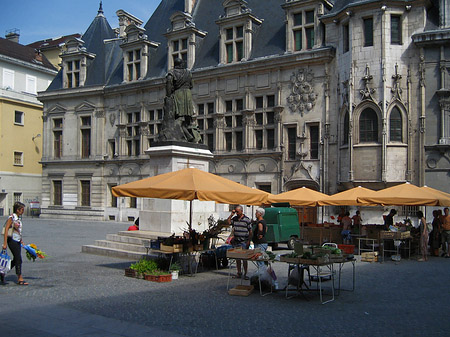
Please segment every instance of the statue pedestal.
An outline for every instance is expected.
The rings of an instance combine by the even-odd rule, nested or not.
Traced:
[[[209,160],[213,158],[212,153],[203,145],[175,142],[164,142],[150,148],[145,152],[150,156],[150,171],[153,171],[153,176],[192,167],[208,172],[209,168]],[[188,228],[187,221],[189,221],[190,209],[190,201],[166,199],[150,199],[145,198],[143,201],[143,210],[139,212],[140,224],[140,230],[160,232],[169,234],[174,233],[179,233]],[[207,219],[211,214],[215,213],[215,202],[202,202],[195,200],[192,201],[193,213],[193,228],[199,231],[204,229],[207,225]],[[202,226],[196,225],[201,222]]]

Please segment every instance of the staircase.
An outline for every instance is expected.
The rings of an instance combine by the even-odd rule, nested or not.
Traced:
[[[86,245],[82,246],[82,252],[92,254],[135,260],[139,260],[142,256],[147,255],[147,248],[144,246],[149,246],[149,240],[153,240],[159,237],[167,237],[172,234],[158,232],[144,231],[122,231],[116,234],[107,234],[106,240],[96,240],[93,245]]]

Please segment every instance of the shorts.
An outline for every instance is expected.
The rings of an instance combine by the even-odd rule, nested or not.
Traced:
[[[349,230],[342,230],[341,234],[343,238],[343,239],[350,240],[351,240],[351,231]]]

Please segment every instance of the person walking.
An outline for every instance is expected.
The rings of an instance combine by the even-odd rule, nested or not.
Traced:
[[[441,244],[441,221],[440,217],[439,212],[438,210],[434,210],[433,213],[432,230],[429,234],[429,242],[432,256],[439,256],[439,248]]]
[[[427,261],[428,249],[428,242],[429,234],[426,222],[426,220],[422,211],[419,211],[416,213],[419,220],[419,227],[421,236],[420,237],[420,246],[422,257],[417,260],[420,262]]]
[[[445,208],[444,209],[444,214],[441,218],[442,234],[442,248],[444,251],[443,256],[447,257],[445,258],[450,258],[450,221],[449,208],[447,207]]]
[[[248,249],[250,245],[250,241],[252,237],[251,220],[243,212],[243,206],[236,206],[228,218],[228,224],[232,225],[232,231],[233,239],[231,243],[234,248],[239,248]],[[242,278],[241,260],[237,259],[236,262],[237,270],[237,274],[235,278]],[[246,280],[250,279],[247,275],[248,267],[248,263],[245,259],[242,264],[243,264],[244,272],[243,278]]]
[[[13,255],[13,259],[11,262],[11,269],[15,267],[16,273],[18,279],[17,284],[20,285],[28,285],[28,283],[24,281],[22,274],[22,267],[21,246],[23,245],[22,236],[22,225],[21,216],[23,215],[25,206],[22,202],[15,202],[13,206],[13,214],[9,216],[6,222],[2,248],[6,250],[7,246],[8,246]],[[8,236],[8,232],[12,225],[13,229],[12,236]],[[5,275],[1,274],[1,282],[4,283],[4,276]]]

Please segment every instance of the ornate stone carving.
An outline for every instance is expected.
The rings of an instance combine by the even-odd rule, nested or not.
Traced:
[[[299,112],[302,116],[313,109],[317,96],[315,92],[314,93],[313,82],[314,76],[311,70],[301,69],[300,68],[297,72],[293,72],[291,79],[291,94],[287,97],[287,102],[291,112]]]
[[[398,65],[396,62],[395,67],[395,73],[392,77],[393,81],[394,81],[393,86],[391,89],[391,91],[393,95],[393,100],[397,99],[401,101],[402,99],[401,94],[402,96],[401,81],[402,77],[398,72]]]
[[[116,119],[116,115],[115,112],[111,112],[109,115],[109,120],[111,127],[113,127],[115,123]]]
[[[372,95],[376,92],[376,89],[368,87],[373,77],[370,73],[370,69],[368,64],[366,64],[365,75],[361,78],[364,82],[364,87],[360,92],[361,96],[361,100],[370,100],[375,101],[375,100]]]
[[[420,87],[425,87],[425,59],[423,55],[420,56],[419,71],[419,83]]]

